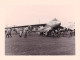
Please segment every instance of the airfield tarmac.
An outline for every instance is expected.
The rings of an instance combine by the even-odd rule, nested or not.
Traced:
[[[15,35],[11,35],[14,37],[10,38],[12,37],[8,38],[5,38],[5,55],[75,55],[75,36],[69,37],[58,37],[60,38],[54,37],[49,37],[41,36],[35,33],[31,33],[33,34],[27,36],[27,38],[23,38],[25,37],[20,38],[19,35],[13,34]]]

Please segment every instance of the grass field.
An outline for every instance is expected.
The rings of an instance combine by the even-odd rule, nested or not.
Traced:
[[[69,38],[67,37],[58,37],[60,38],[52,37],[44,37],[39,35],[35,33],[33,33],[29,36],[28,34],[27,38],[22,37],[21,39],[18,35],[15,34],[11,36],[14,36],[11,38],[5,38],[5,55],[75,55],[75,37],[73,36]]]

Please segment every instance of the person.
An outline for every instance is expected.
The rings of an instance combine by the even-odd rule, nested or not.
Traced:
[[[28,33],[30,36],[32,29],[32,28],[29,24],[28,29]]]
[[[75,28],[73,31],[73,35],[75,36]]]
[[[25,28],[24,29],[24,38],[28,37],[27,36],[28,31],[28,27],[27,27]]]
[[[11,27],[9,30],[9,36],[12,37],[11,31],[12,31]]]
[[[19,36],[22,37],[22,30],[19,31]]]
[[[9,37],[7,38],[12,37],[11,33],[11,29],[10,28],[6,30],[6,37]]]
[[[60,37],[60,33],[61,35],[60,30],[58,27],[58,33],[57,37]]]
[[[68,38],[71,37],[71,32],[72,31],[68,30]]]
[[[5,30],[6,38],[8,37],[9,39],[8,29]]]
[[[54,38],[55,31],[54,33],[54,29],[51,33],[51,37],[52,35]]]

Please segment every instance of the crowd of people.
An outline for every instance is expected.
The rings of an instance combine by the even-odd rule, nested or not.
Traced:
[[[40,35],[53,36],[54,37],[58,37],[63,36],[64,37],[66,35],[70,37],[71,36],[75,35],[75,28],[74,30],[66,29],[68,28],[64,29],[60,29],[50,30],[46,33],[45,32],[42,34]],[[20,38],[21,38],[23,35],[25,39],[27,36],[28,35],[30,35],[32,31],[32,27],[31,26],[27,26],[29,27],[25,27],[23,30],[22,28],[17,31],[17,29],[14,29],[14,30],[11,28],[5,29],[5,32],[6,38],[12,37],[12,31],[13,31],[17,34],[18,34]],[[46,34],[47,34],[48,35],[46,35]]]
[[[29,26],[23,29],[22,28],[17,31],[17,29],[12,30],[12,28],[5,29],[5,32],[6,38],[12,37],[12,32],[14,32],[14,33],[19,35],[20,39],[23,35],[25,39],[29,33],[30,36],[31,31],[31,27]]]
[[[47,32],[40,33],[42,34],[40,35],[47,36],[57,37],[64,36],[62,37],[69,36],[67,37],[75,36],[75,29],[73,30],[65,28],[62,29],[58,28],[59,29],[50,30]]]

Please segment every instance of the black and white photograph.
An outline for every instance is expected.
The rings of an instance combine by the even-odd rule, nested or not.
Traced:
[[[5,27],[5,55],[26,55],[26,56],[30,55],[34,56],[32,55],[53,55],[51,56],[58,55],[75,55],[75,30],[74,9],[72,6],[66,6],[62,5],[64,6],[56,5],[57,6],[51,5],[26,5],[18,6],[20,5],[14,6],[16,5],[12,6],[10,6],[10,5],[6,7],[6,16],[5,20],[6,18]]]

